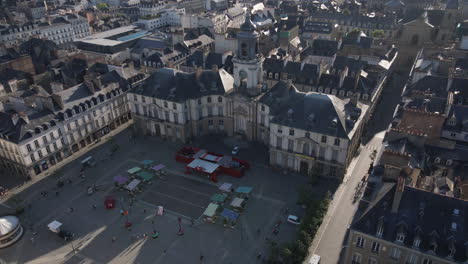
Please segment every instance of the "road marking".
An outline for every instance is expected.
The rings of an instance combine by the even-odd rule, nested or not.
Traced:
[[[177,188],[181,189],[194,193],[202,195],[207,197],[211,197],[211,196],[200,192],[189,189],[181,186],[182,185],[175,184],[162,180],[160,180],[160,182],[175,186]]]
[[[200,206],[187,201],[174,197],[170,195],[165,194],[160,192],[150,190],[152,191],[149,192],[153,192],[157,194],[161,194],[162,195],[183,203],[185,203],[193,206],[196,207],[203,209],[205,209],[205,207],[202,207]]]

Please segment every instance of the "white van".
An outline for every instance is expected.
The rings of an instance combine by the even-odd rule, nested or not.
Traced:
[[[313,256],[312,254],[311,260],[310,258],[309,264],[319,264],[320,262],[321,257],[318,255],[314,254]]]

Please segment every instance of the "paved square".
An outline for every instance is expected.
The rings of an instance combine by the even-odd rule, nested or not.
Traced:
[[[155,206],[160,205],[164,207],[167,210],[191,219],[198,219],[202,214],[210,202],[210,197],[214,194],[219,192],[218,188],[215,186],[195,180],[187,178],[170,173],[168,173],[163,179],[159,180],[154,184],[148,188],[141,198],[141,200]]]
[[[239,158],[250,161],[252,168],[240,179],[224,175],[218,177],[219,183],[215,184],[202,176],[184,174],[184,164],[174,161],[174,154],[183,144],[148,138],[140,138],[129,141],[129,131],[124,131],[115,138],[121,149],[114,156],[109,156],[111,144],[107,143],[89,151],[86,156],[92,155],[97,160],[97,166],[86,170],[86,179],[79,179],[80,158],[67,165],[58,173],[41,180],[17,195],[29,205],[19,219],[25,228],[24,237],[13,246],[0,250],[0,262],[45,264],[66,263],[169,263],[173,264],[199,263],[200,254],[204,256],[204,263],[258,263],[256,256],[260,252],[267,256],[267,238],[280,243],[294,240],[296,227],[285,222],[287,216],[280,212],[286,207],[290,208],[290,212],[300,215],[302,209],[296,205],[298,188],[308,182],[305,177],[294,174],[286,174],[271,170],[266,164],[267,150],[258,145],[242,146]],[[232,183],[234,187],[243,186],[253,186],[253,192],[234,229],[224,228],[221,220],[216,224],[205,223],[200,218],[214,193],[220,193],[218,186],[224,182]],[[114,188],[113,177],[120,174],[126,176],[126,171],[146,159],[154,160],[156,164],[166,164],[168,174],[161,179],[156,179],[152,185],[142,185],[143,192],[137,195],[134,203],[130,202],[128,194]],[[194,142],[194,146],[206,148],[217,153],[229,153],[232,146],[213,136],[206,141]],[[47,224],[55,219],[64,224],[64,228],[76,234],[74,242],[66,242],[47,229]],[[112,210],[104,209],[104,200],[107,195],[114,195],[117,201],[116,208]],[[129,209],[128,220],[133,223],[131,231],[123,227],[127,217],[119,214],[119,208]],[[66,183],[63,188],[57,189],[56,184],[59,177],[72,179],[72,183]],[[177,236],[178,226],[177,218],[183,216],[182,226],[185,232],[184,236]],[[160,235],[157,239],[143,239],[143,233],[149,234],[156,229]],[[99,191],[91,195],[86,194],[86,189],[93,184],[99,185]],[[156,205],[163,205],[167,212],[162,216],[155,216]],[[280,219],[283,223],[277,236],[272,234],[273,227]],[[196,226],[190,227],[190,218],[196,219]],[[48,197],[41,197],[40,191],[48,191]],[[316,192],[325,191],[326,187],[320,186]],[[97,209],[93,209],[92,204],[97,204]],[[70,207],[74,209],[73,213],[68,212]],[[79,249],[74,254],[72,248]],[[14,207],[10,201],[7,206]],[[112,242],[114,235],[118,240]]]

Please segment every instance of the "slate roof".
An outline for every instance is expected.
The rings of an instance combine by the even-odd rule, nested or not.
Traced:
[[[427,75],[422,78],[416,82],[408,86],[403,94],[406,96],[413,94],[423,94],[435,96],[440,97],[447,97],[447,85],[448,79],[445,77]]]
[[[359,48],[367,49],[371,48],[374,39],[372,37],[362,36],[345,36],[343,39],[342,43],[342,47],[344,47],[346,45],[355,45],[361,47]]]
[[[458,9],[459,7],[459,1],[457,0],[447,0],[446,7],[446,9]]]
[[[409,101],[405,103],[405,107],[413,109],[418,109],[420,110],[429,112],[434,113],[438,112],[439,113],[444,113],[447,101],[446,98],[421,98],[417,97],[419,98],[413,98]]]
[[[367,64],[368,64],[366,61],[358,60],[351,58],[350,58],[343,56],[337,56],[334,61],[333,68],[334,69],[338,71],[341,71],[345,69],[345,67],[348,67],[348,73],[357,73],[364,69]]]
[[[214,66],[212,65],[217,65],[218,68],[222,68],[223,66],[223,54],[219,53],[210,52],[207,56],[206,58],[205,67],[208,69],[210,69]]]
[[[446,130],[459,133],[463,132],[468,133],[468,107],[464,106],[454,105],[452,105],[449,113],[448,118],[444,126],[444,130]],[[455,120],[455,124],[453,125],[449,123],[453,120]]]
[[[338,24],[348,26],[358,26],[362,28],[381,29],[390,29],[395,28],[397,24],[394,16],[389,15],[386,17],[371,17],[363,15],[355,15],[355,16],[344,14],[341,12],[317,11],[310,12],[310,16],[317,20],[329,20],[336,21]]]
[[[42,125],[46,124],[49,126],[51,121],[56,119],[54,113],[46,110],[41,112],[31,111],[26,114],[29,120],[27,122],[21,118],[18,121],[15,125],[10,117],[15,113],[11,112],[0,112],[0,134],[5,138],[13,142],[17,143],[32,136],[36,132],[34,132],[37,127],[41,127],[41,132],[43,129]]]
[[[274,78],[275,73],[281,74],[279,73],[288,73],[295,82],[300,83],[302,82],[310,84],[311,80],[314,85],[317,81],[319,76],[319,66],[314,64],[301,63],[297,62],[289,61],[285,61],[280,59],[272,58],[266,58],[263,63],[263,71],[267,73],[267,74],[272,73]]]
[[[463,70],[468,70],[468,58],[459,58],[456,60],[455,67],[455,68],[459,68]]]
[[[132,92],[138,94],[176,102],[182,102],[188,99],[192,99],[210,95],[222,95],[229,91],[233,88],[233,78],[226,71],[222,69],[218,71],[207,70],[200,73],[185,73],[169,68],[165,68],[154,73],[144,81],[144,83],[134,88]]]
[[[135,53],[140,53],[145,49],[158,49],[162,50],[167,47],[167,44],[163,41],[159,39],[150,38],[148,37],[143,37],[145,38],[138,39],[132,47],[132,52]]]
[[[199,50],[197,50],[191,54],[187,59],[186,61],[186,65],[189,66],[203,67],[204,65],[203,51]]]
[[[332,24],[328,22],[314,21],[307,21],[304,26],[303,28],[303,32],[319,33],[323,33],[326,34],[331,33],[332,29]]]
[[[449,248],[452,244],[456,250],[453,261],[462,263],[467,260],[467,248],[465,244],[468,233],[468,229],[463,226],[468,219],[468,203],[462,200],[440,195],[406,186],[405,186],[397,213],[391,213],[392,204],[394,200],[395,190],[395,186],[379,197],[379,198],[363,215],[359,220],[352,224],[351,228],[371,236],[376,237],[376,232],[379,225],[383,226],[383,235],[381,239],[391,242],[395,241],[397,233],[402,232],[406,234],[403,245],[411,249],[416,236],[421,239],[419,250],[423,252],[429,252],[432,241],[438,244],[434,254],[442,258],[446,258],[449,254]]]
[[[357,118],[361,114],[361,110],[351,106],[348,99],[343,100],[331,95],[315,93],[306,93],[298,92],[293,85],[283,81],[280,81],[265,94],[260,99],[260,103],[267,104],[270,108],[270,113],[274,116],[271,122],[277,124],[341,138],[351,139],[353,134],[354,123],[347,119],[350,114]]]
[[[311,50],[312,54],[310,55],[321,56],[331,57],[334,56],[337,52],[339,47],[338,46],[338,42],[333,40],[317,39],[316,38],[313,42]]]
[[[92,96],[93,95],[86,85],[84,84],[80,84],[75,86],[56,93],[56,95],[60,97],[63,103],[65,109],[71,108],[76,105],[88,99],[88,97]]]

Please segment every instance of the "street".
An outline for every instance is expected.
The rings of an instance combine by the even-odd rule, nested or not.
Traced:
[[[370,122],[368,133],[368,140],[363,139],[360,152],[351,163],[346,174],[343,182],[338,188],[334,195],[328,211],[316,236],[309,250],[309,255],[305,263],[309,260],[312,254],[316,254],[321,256],[321,263],[326,264],[331,264],[340,263],[340,258],[344,255],[347,232],[349,226],[352,222],[353,218],[358,207],[359,201],[355,201],[355,195],[362,178],[367,174],[371,160],[370,156],[374,150],[378,151],[381,147],[385,131],[392,119],[393,111],[396,105],[400,102],[402,90],[405,78],[399,76],[394,74],[393,79],[383,90],[381,96],[381,100],[378,104],[373,118]]]

